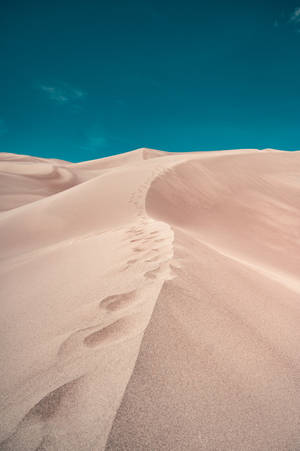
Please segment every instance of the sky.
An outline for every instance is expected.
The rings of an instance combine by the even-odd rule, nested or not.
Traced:
[[[0,14],[0,151],[62,159],[77,162],[129,151],[141,147],[147,147],[176,152],[221,150],[239,148],[275,148],[285,150],[300,150],[300,1],[253,0],[249,1],[147,0],[26,1],[2,2]]]

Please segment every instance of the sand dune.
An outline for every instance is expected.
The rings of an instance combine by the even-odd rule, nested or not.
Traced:
[[[169,153],[150,149],[139,149],[121,155],[79,163],[2,153],[0,160],[1,313],[0,450],[43,450],[296,450],[300,448],[300,152],[249,149],[214,152]]]

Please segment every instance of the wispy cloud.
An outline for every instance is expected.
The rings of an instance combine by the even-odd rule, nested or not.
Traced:
[[[96,152],[96,151],[106,147],[108,143],[108,139],[106,135],[102,130],[97,127],[95,127],[87,132],[86,137],[86,141],[84,145],[80,147],[80,148],[84,150]]]
[[[73,87],[68,84],[65,83],[61,84],[40,84],[39,89],[52,101],[59,105],[73,104],[81,100],[86,96],[85,92],[79,89]]]
[[[7,129],[5,123],[3,119],[0,119],[0,136],[2,136],[7,133]]]
[[[280,17],[276,18],[273,22],[273,27],[276,28],[285,28],[289,30],[292,30],[296,32],[300,32],[300,5],[292,10],[289,11],[289,13],[286,11],[282,11]]]
[[[85,142],[79,148],[97,156],[101,151],[105,151],[111,147],[117,148],[129,148],[132,146],[132,142],[123,139],[111,133],[100,125],[95,125],[85,132]]]
[[[297,6],[291,15],[290,18],[290,22],[294,23],[295,24],[300,24],[300,5],[298,8]]]
[[[97,135],[93,135],[88,137],[88,147],[92,149],[98,149],[106,146],[107,142],[107,138],[103,135],[99,135],[101,134]]]

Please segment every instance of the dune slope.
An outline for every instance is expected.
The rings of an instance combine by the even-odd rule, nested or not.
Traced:
[[[244,150],[174,154],[148,149],[139,149],[125,154],[78,164],[3,153],[0,160],[1,311],[0,438],[1,450],[226,450],[297,450],[300,446],[300,330],[300,152]]]

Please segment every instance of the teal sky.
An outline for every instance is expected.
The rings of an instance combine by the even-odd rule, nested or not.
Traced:
[[[148,147],[171,151],[184,151],[271,147],[287,150],[300,150],[300,1],[221,1],[205,2],[191,0],[113,1],[29,1],[9,1],[1,6],[0,23],[0,145],[1,151],[80,161],[128,151],[140,147]]]

